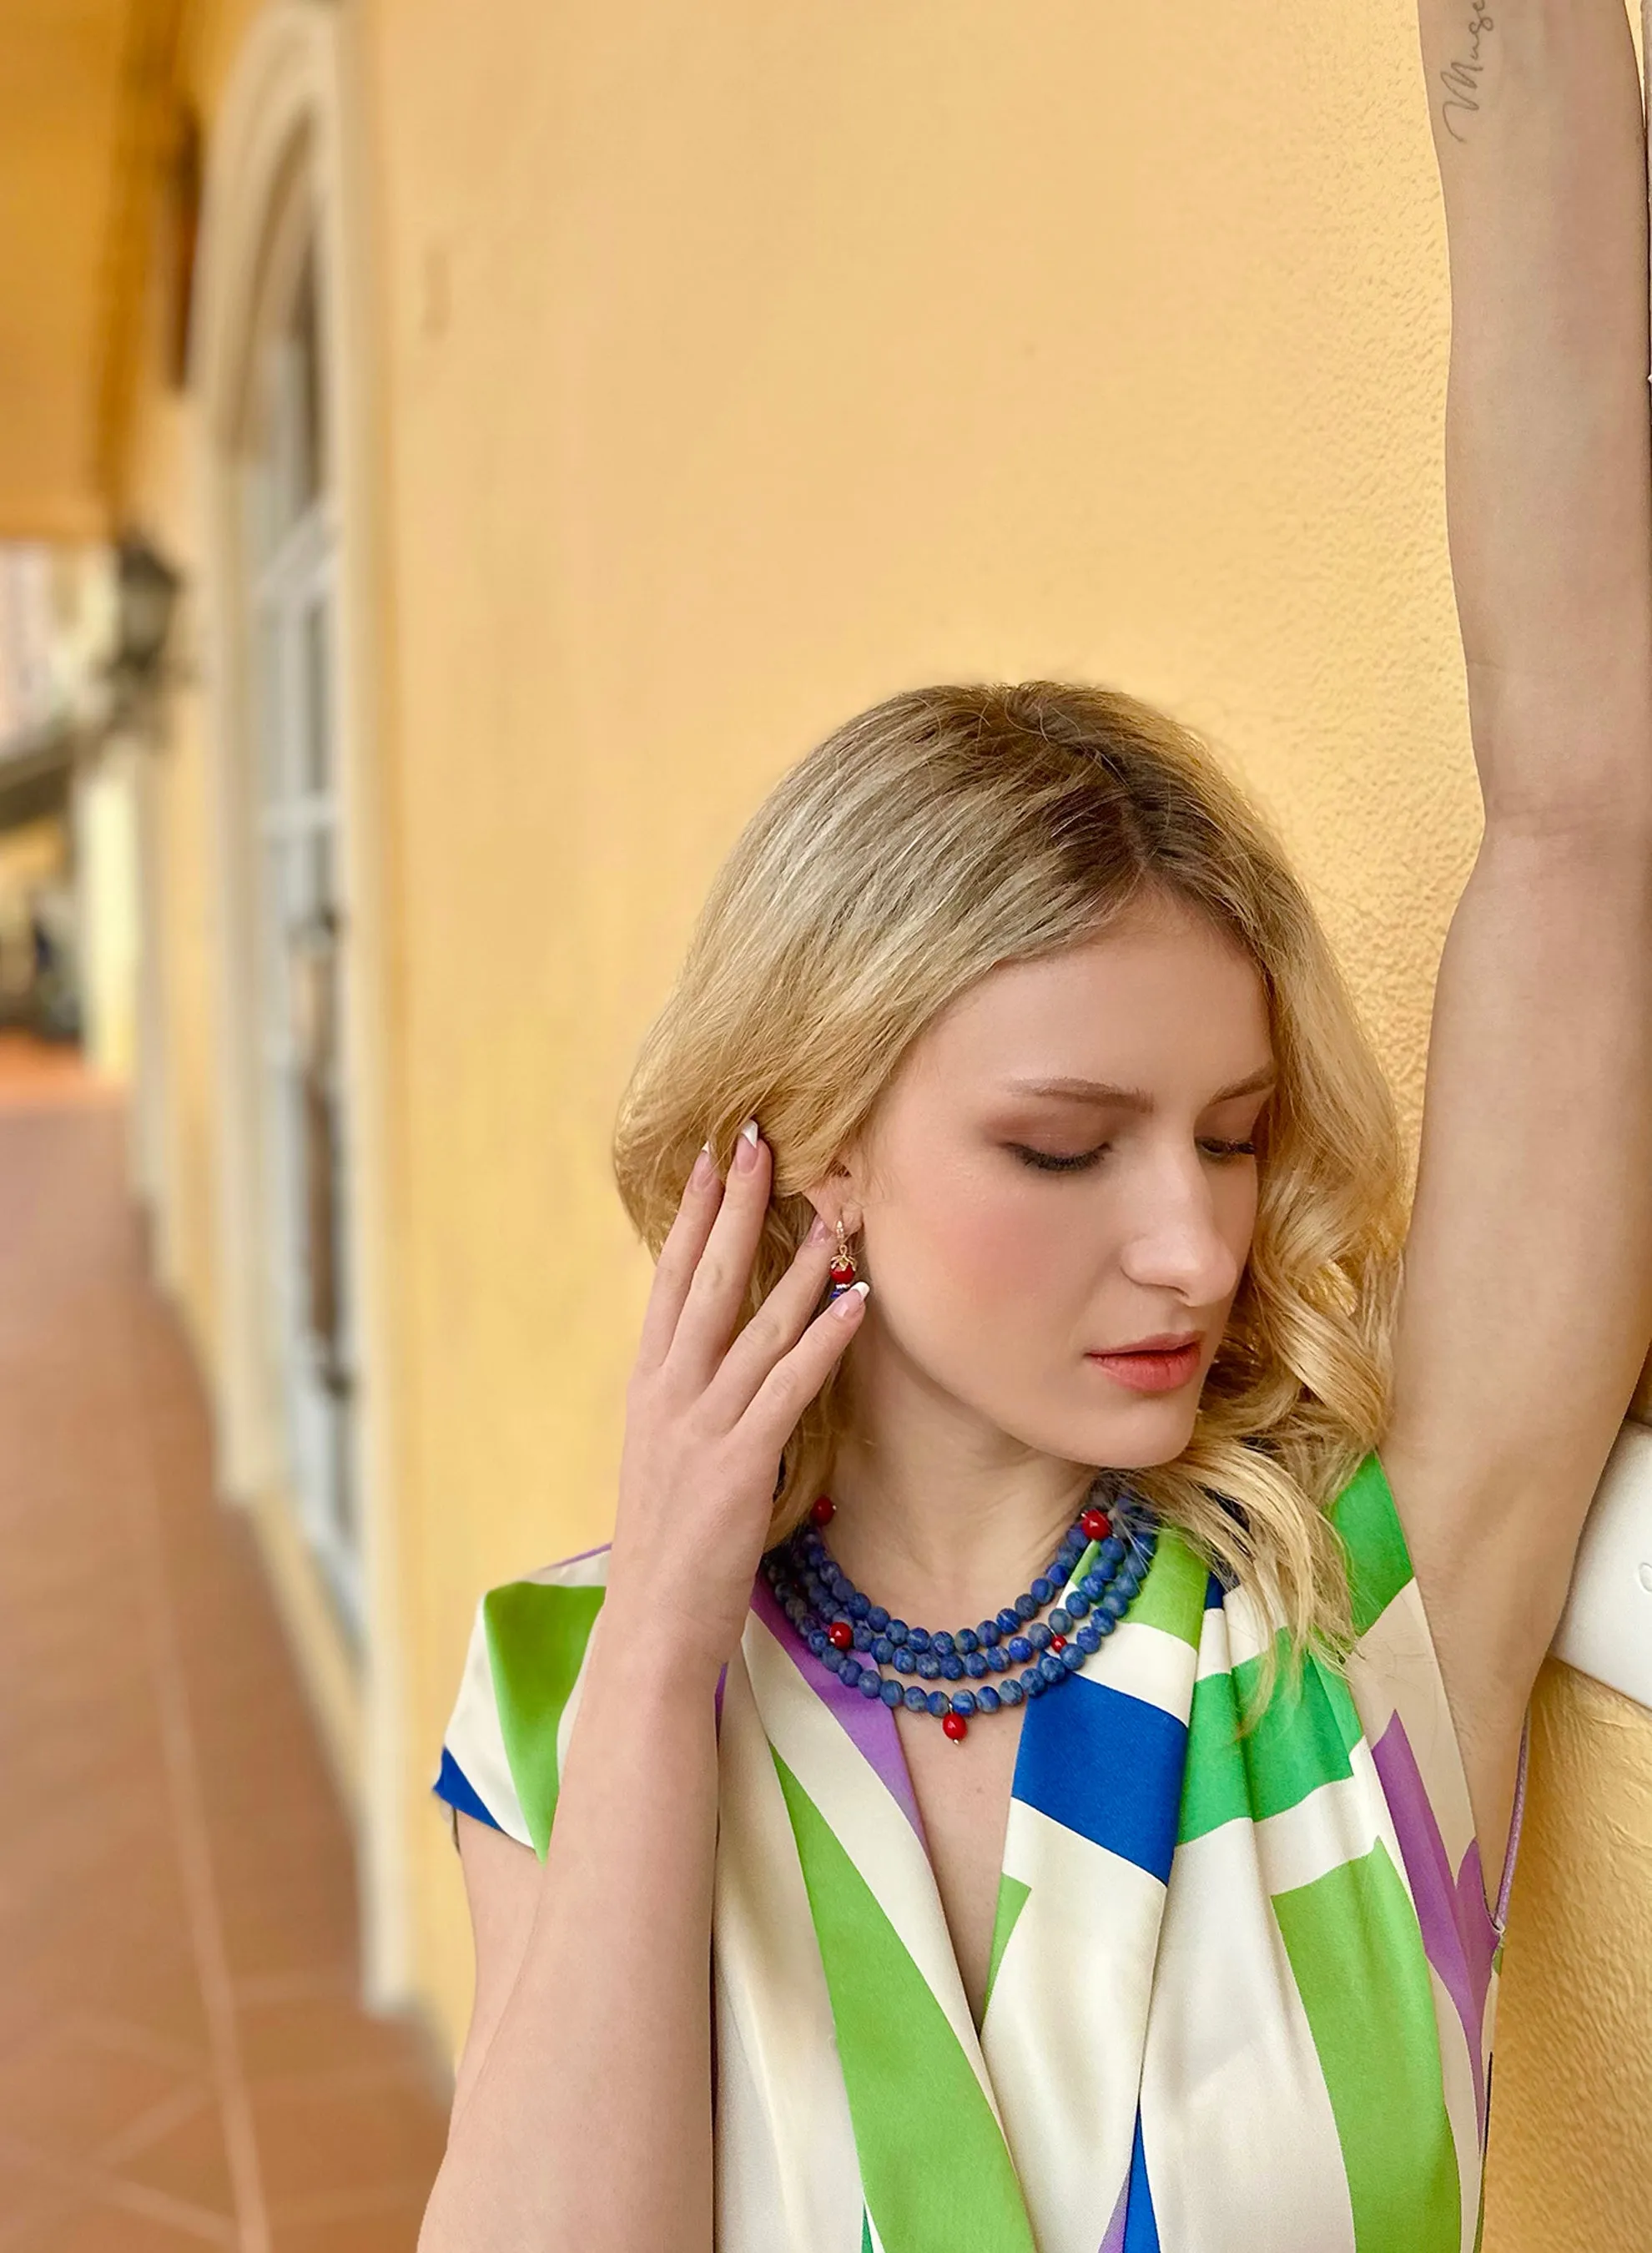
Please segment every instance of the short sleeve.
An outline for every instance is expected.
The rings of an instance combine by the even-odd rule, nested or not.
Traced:
[[[477,1603],[457,1694],[441,1746],[438,1772],[429,1788],[443,1802],[533,1848],[541,1860],[547,1850],[562,1766],[594,1627],[604,1595],[608,1551],[603,1549],[486,1590]]]

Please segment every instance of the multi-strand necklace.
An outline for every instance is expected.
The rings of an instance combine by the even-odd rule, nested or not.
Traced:
[[[1115,1499],[1110,1510],[1086,1506],[1068,1531],[1049,1566],[1012,1605],[974,1627],[936,1632],[900,1621],[854,1587],[829,1553],[823,1535],[836,1511],[829,1496],[815,1502],[806,1522],[765,1557],[763,1569],[777,1602],[812,1653],[847,1686],[868,1698],[935,1716],[951,1741],[962,1742],[972,1718],[1013,1707],[1060,1686],[1115,1629],[1140,1587],[1154,1554],[1157,1529],[1147,1505],[1133,1496]]]

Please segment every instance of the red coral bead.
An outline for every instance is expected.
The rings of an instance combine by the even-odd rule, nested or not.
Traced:
[[[955,1743],[962,1742],[967,1733],[968,1723],[966,1717],[954,1712],[950,1712],[943,1717],[942,1726],[944,1735]]]
[[[1081,1516],[1080,1524],[1081,1530],[1089,1540],[1097,1541],[1105,1539],[1111,1533],[1111,1521],[1105,1510],[1088,1510]]]
[[[827,1639],[837,1650],[846,1651],[852,1648],[854,1641],[854,1629],[847,1621],[840,1620],[832,1623],[826,1629]]]
[[[1067,1644],[1067,1638],[1063,1636],[1058,1634],[1052,1636],[1050,1642],[1049,1648],[1056,1652],[1059,1652],[1065,1649]]]
[[[822,1495],[811,1506],[810,1515],[814,1524],[819,1526],[824,1526],[831,1522],[835,1514],[835,1506],[829,1496]]]
[[[849,1285],[855,1280],[856,1271],[853,1264],[841,1262],[835,1259],[830,1265],[828,1272],[833,1283]]]

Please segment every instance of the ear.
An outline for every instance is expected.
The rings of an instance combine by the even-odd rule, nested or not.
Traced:
[[[804,1191],[817,1214],[825,1219],[828,1226],[834,1229],[840,1218],[847,1236],[853,1237],[861,1226],[862,1207],[855,1178],[848,1168],[839,1165],[822,1181],[807,1187]]]

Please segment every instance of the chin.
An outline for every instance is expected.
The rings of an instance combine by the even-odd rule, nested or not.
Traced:
[[[1122,1470],[1147,1468],[1175,1461],[1189,1445],[1196,1422],[1199,1388],[1191,1385],[1175,1395],[1147,1396],[1099,1412],[1094,1403],[1049,1405],[1043,1412],[1004,1421],[1003,1427],[1041,1452],[1070,1461]]]

